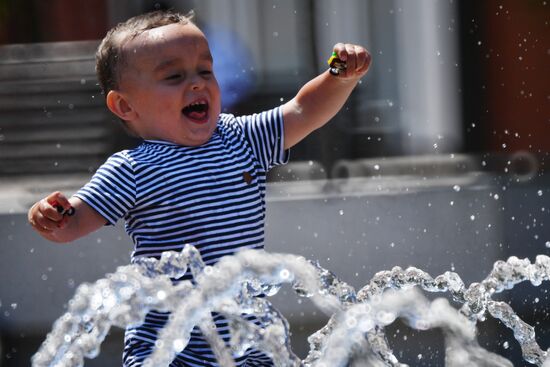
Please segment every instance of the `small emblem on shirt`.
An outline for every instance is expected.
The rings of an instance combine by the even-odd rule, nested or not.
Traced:
[[[244,172],[243,173],[243,177],[244,181],[248,184],[251,184],[253,177],[251,173],[247,171],[246,171]]]

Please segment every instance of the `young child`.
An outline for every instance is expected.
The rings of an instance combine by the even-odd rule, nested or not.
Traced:
[[[334,52],[346,65],[346,69],[335,72],[326,71],[303,86],[294,98],[283,105],[254,115],[237,117],[221,113],[220,92],[213,70],[213,62],[207,39],[189,17],[175,12],[160,11],[134,17],[110,30],[98,48],[96,68],[100,84],[105,94],[107,107],[124,122],[129,130],[144,140],[137,148],[114,153],[97,171],[90,181],[70,198],[57,191],[34,204],[27,213],[30,224],[43,238],[64,244],[86,235],[108,224],[112,225],[124,217],[126,230],[135,244],[132,260],[142,257],[159,257],[163,251],[179,251],[188,243],[197,247],[207,265],[215,264],[221,256],[234,254],[238,249],[263,249],[265,210],[266,173],[273,166],[285,163],[288,159],[288,150],[313,131],[328,122],[341,108],[361,77],[366,74],[370,63],[370,55],[363,47],[339,43],[334,46]],[[139,366],[152,351],[157,334],[167,321],[169,314],[150,311],[143,325],[126,330],[123,366]],[[194,329],[188,344],[170,366],[217,366],[215,357],[198,329]],[[251,349],[235,362],[239,366],[272,366],[271,360],[259,351]],[[227,323],[221,315],[213,315],[218,331],[225,341],[229,339]],[[192,278],[189,273],[174,282]]]

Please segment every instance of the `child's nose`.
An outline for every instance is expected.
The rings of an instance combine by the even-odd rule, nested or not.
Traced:
[[[196,75],[192,78],[191,83],[191,88],[194,90],[199,90],[203,88],[205,84],[205,82],[203,78],[199,75]]]

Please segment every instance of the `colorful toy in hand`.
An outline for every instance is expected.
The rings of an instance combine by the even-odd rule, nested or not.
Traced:
[[[327,62],[330,68],[329,71],[331,74],[337,76],[340,72],[345,70],[347,67],[346,63],[340,59],[338,57],[337,53],[334,51],[331,56]]]
[[[73,216],[75,213],[75,208],[71,206],[68,210],[64,210],[64,208],[56,201],[51,204],[55,207],[58,212],[59,213],[63,215]]]

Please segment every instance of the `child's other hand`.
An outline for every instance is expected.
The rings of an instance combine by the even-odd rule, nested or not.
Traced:
[[[59,192],[54,192],[36,203],[29,209],[28,216],[28,221],[35,230],[42,234],[53,234],[55,231],[64,229],[66,227],[69,217],[63,214],[70,209],[71,205],[66,196]]]
[[[338,74],[338,78],[353,79],[358,79],[364,76],[367,72],[371,63],[371,56],[367,50],[362,46],[351,44],[337,43],[332,50],[337,54],[339,59],[346,63],[346,69],[342,71]]]

